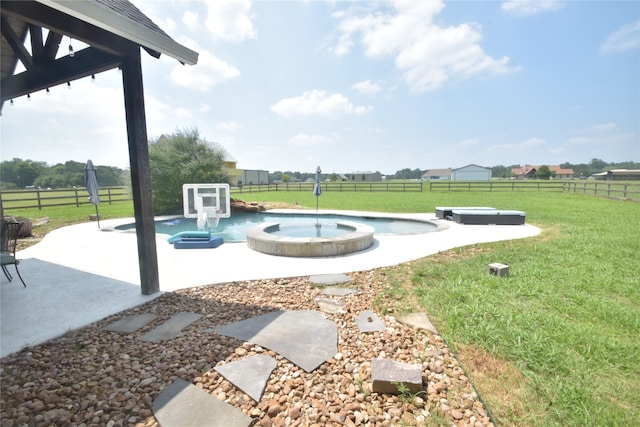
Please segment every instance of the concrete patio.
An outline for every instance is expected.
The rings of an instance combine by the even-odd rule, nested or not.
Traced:
[[[24,288],[15,278],[10,284],[3,275],[0,288],[1,320],[0,358],[26,347],[38,344],[126,309],[139,305],[160,295],[144,296],[140,291],[136,235],[131,232],[111,231],[116,225],[133,222],[131,218],[101,222],[102,230],[93,222],[65,227],[51,232],[39,243],[18,253],[21,263],[19,268],[28,286]],[[166,240],[167,236],[157,236],[157,246],[161,292],[212,284],[251,280],[352,272],[394,265],[424,257],[456,247],[479,243],[524,238],[538,235],[541,231],[533,225],[504,226],[463,225],[435,219],[435,213],[425,214],[401,214],[393,216],[445,223],[446,229],[441,231],[414,235],[376,235],[374,245],[368,250],[344,256],[324,258],[300,258],[278,257],[255,252],[241,242],[228,242],[215,249],[176,250]],[[332,210],[321,213],[338,213]],[[370,216],[383,214],[365,213]]]

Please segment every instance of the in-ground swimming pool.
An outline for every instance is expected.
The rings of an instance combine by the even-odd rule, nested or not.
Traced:
[[[221,218],[217,227],[209,229],[213,235],[222,237],[226,241],[246,241],[246,230],[266,222],[277,223],[284,225],[304,225],[321,224],[323,229],[328,230],[335,227],[338,221],[351,221],[372,226],[375,234],[419,234],[437,230],[437,225],[431,222],[407,219],[401,219],[389,217],[384,218],[331,214],[299,213],[291,214],[262,212],[254,213],[239,212],[233,214],[228,218]],[[179,232],[197,230],[196,219],[179,217],[161,220],[155,222],[156,232],[170,236]],[[135,230],[135,222],[114,227],[118,230]]]

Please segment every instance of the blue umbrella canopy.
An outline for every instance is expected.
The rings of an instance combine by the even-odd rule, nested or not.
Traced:
[[[98,227],[100,227],[98,210],[98,204],[100,203],[99,190],[97,178],[96,169],[91,160],[88,160],[85,166],[84,171],[84,181],[85,187],[89,195],[89,199],[91,203],[95,205],[97,221],[98,221]]]

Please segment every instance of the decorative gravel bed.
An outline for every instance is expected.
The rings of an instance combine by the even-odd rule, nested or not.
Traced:
[[[384,287],[372,279],[373,271],[349,274],[353,279],[347,286],[359,289],[359,293],[336,298],[346,304],[344,314],[323,314],[338,325],[338,353],[311,373],[307,373],[272,351],[211,332],[211,328],[278,310],[320,310],[315,299],[324,288],[309,284],[308,277],[231,283],[193,288],[165,294],[141,306],[122,312],[43,344],[25,349],[1,360],[1,426],[39,426],[62,425],[93,426],[158,426],[151,409],[153,401],[162,390],[178,378],[188,381],[248,414],[256,426],[322,426],[463,425],[482,426],[491,425],[491,421],[458,362],[440,336],[398,323],[392,315],[382,316],[387,328],[382,332],[360,333],[355,321],[359,313],[372,308],[373,299]],[[216,365],[262,353],[277,359],[277,367],[271,376],[261,400],[257,403],[213,370]],[[371,386],[371,361],[374,357],[422,365],[424,392],[416,395],[392,395],[373,393]],[[180,311],[200,313],[203,317],[185,329],[183,336],[158,343],[139,341],[139,337]],[[152,313],[158,316],[153,322],[133,333],[108,332],[101,328],[126,315]]]

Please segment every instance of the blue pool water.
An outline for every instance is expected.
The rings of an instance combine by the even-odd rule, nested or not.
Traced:
[[[341,221],[356,222],[374,227],[376,234],[417,234],[429,232],[435,230],[437,226],[432,223],[422,221],[391,218],[381,218],[341,215],[278,214],[272,213],[248,213],[242,212],[232,214],[230,218],[221,218],[217,227],[209,229],[213,235],[220,236],[226,241],[246,241],[246,230],[252,227],[265,222],[274,222],[284,225],[304,225],[321,224],[323,229],[337,228],[335,224]],[[155,221],[156,233],[171,235],[184,231],[197,231],[196,219],[179,217],[174,219]],[[122,230],[135,229],[135,223],[118,226],[115,229]]]

